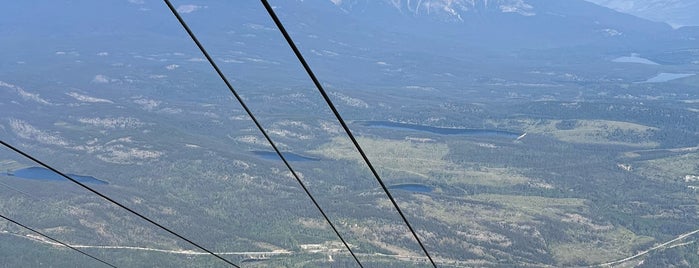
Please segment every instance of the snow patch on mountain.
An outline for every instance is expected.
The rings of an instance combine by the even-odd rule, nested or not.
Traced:
[[[537,14],[532,11],[534,7],[530,5],[521,0],[519,1],[512,1],[514,2],[508,5],[500,5],[500,10],[504,13],[517,13],[524,16],[533,16]]]

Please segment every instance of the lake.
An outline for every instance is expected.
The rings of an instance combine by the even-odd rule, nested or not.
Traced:
[[[5,172],[0,174],[13,177],[26,179],[48,181],[68,181],[67,179],[60,175],[48,169],[41,167],[30,167],[28,168],[19,169],[9,173]],[[79,182],[83,183],[98,184],[108,184],[108,182],[97,179],[91,176],[85,176],[73,174],[65,174]]]
[[[305,156],[289,152],[282,152],[282,153],[286,160],[291,161],[319,161],[320,159],[321,158],[317,158]],[[252,153],[259,157],[263,159],[270,160],[281,160],[281,159],[276,152],[272,151],[252,151]]]
[[[659,74],[643,82],[646,83],[656,83],[665,82],[673,80],[688,77],[693,76],[696,74],[678,73],[659,73]]]
[[[524,133],[518,133],[500,130],[482,129],[454,128],[449,128],[435,127],[422,125],[384,121],[363,121],[359,124],[374,128],[381,128],[398,130],[402,130],[424,132],[443,135],[453,135],[497,137],[516,139]]]
[[[395,189],[407,191],[424,193],[428,193],[433,191],[432,187],[421,184],[416,184],[409,183],[405,184],[399,184],[388,186],[389,189]]]

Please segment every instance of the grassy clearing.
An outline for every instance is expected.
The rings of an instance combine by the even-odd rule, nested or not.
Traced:
[[[551,198],[527,196],[487,195],[475,196],[477,200],[499,203],[517,212],[521,221],[538,216],[544,216],[566,226],[566,232],[570,239],[568,243],[561,243],[550,245],[550,252],[559,264],[568,265],[575,264],[577,260],[587,263],[599,263],[631,255],[634,247],[654,240],[654,238],[636,235],[627,229],[622,227],[597,223],[577,213],[586,210],[585,200],[572,198]]]
[[[638,162],[633,170],[640,175],[648,178],[655,179],[680,180],[684,180],[685,176],[699,175],[699,153],[690,153],[686,154]]]
[[[389,180],[400,178],[418,178],[426,182],[454,184],[470,184],[492,186],[503,186],[519,184],[524,184],[532,180],[524,176],[512,168],[478,167],[465,167],[446,160],[449,149],[447,145],[442,143],[422,143],[403,140],[375,139],[361,137],[358,140],[372,162],[377,168],[381,175]],[[363,166],[363,162],[348,139],[336,138],[329,143],[309,153],[321,155],[330,159],[356,161]]]
[[[597,222],[583,215],[588,209],[585,199],[571,198],[552,198],[533,196],[523,196],[484,194],[464,197],[462,201],[479,201],[475,203],[463,203],[457,199],[450,201],[436,200],[429,196],[420,196],[416,202],[400,204],[413,211],[417,211],[435,220],[457,227],[458,241],[454,246],[477,253],[481,246],[507,249],[517,247],[517,240],[509,235],[506,230],[522,233],[527,241],[542,241],[542,251],[551,255],[558,265],[568,266],[583,263],[594,264],[625,257],[633,254],[634,247],[653,241],[651,237],[639,236],[624,228],[606,223]],[[544,230],[551,228],[561,230],[566,239],[547,237]],[[492,258],[492,250],[482,250],[478,255],[485,259]],[[449,237],[439,243],[452,243]],[[503,229],[493,228],[493,223]]]
[[[523,120],[512,120],[492,121],[488,122],[495,127],[502,128],[513,126],[526,132],[540,134],[549,135],[561,141],[573,143],[611,145],[617,145],[637,147],[658,147],[659,143],[648,139],[653,131],[659,130],[656,128],[628,122],[604,120],[565,120],[525,119]]]
[[[567,265],[572,265],[579,261],[583,261],[590,264],[602,263],[633,255],[633,247],[639,245],[653,241],[653,238],[644,236],[638,236],[623,227],[616,227],[613,229],[604,233],[604,240],[590,241],[579,241],[568,243],[562,243],[551,245],[551,252],[554,257],[560,264]]]
[[[567,212],[575,212],[583,210],[586,206],[585,203],[585,199],[571,198],[553,198],[534,196],[520,196],[508,195],[483,194],[469,197],[474,200],[486,202],[492,202],[502,205],[508,209],[522,213],[523,215],[534,216],[540,216],[557,217]]]

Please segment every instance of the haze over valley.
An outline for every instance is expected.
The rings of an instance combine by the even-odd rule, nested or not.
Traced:
[[[421,1],[271,1],[274,9],[439,267],[566,267],[577,266],[652,267],[699,266],[697,255],[699,160],[699,27],[686,12],[696,6],[690,1],[635,1],[531,0]],[[356,267],[356,263],[290,173],[169,10],[161,1],[71,1],[9,2],[0,12],[0,139],[20,149],[244,267]],[[427,267],[429,262],[259,1],[176,1],[172,2],[366,267]],[[0,213],[120,266],[224,266],[223,262],[111,204],[5,147],[0,152]],[[7,222],[0,221],[0,261],[10,267],[58,267],[95,266],[96,262]]]

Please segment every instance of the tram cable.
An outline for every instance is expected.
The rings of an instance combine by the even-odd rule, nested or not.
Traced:
[[[45,234],[25,225],[14,220],[4,215],[0,214],[0,218],[4,219],[8,221],[25,229],[35,233],[45,238],[62,245],[79,253],[100,262],[110,267],[116,268],[116,266],[108,262],[87,253],[66,243],[65,243]]]
[[[391,194],[383,181],[356,139],[324,89],[288,33],[280,20],[267,0],[260,0],[272,19],[305,70],[328,105],[361,156],[366,164],[369,168],[385,193],[416,240],[424,253],[426,255],[433,267],[437,267],[435,263],[404,214]]]
[[[293,169],[286,158],[273,141],[264,128],[246,104],[242,98],[237,92],[200,42],[169,0],[164,0],[164,1],[190,37],[228,88],[229,90],[234,96],[273,149],[280,158],[284,164],[319,211],[354,259],[357,264],[361,267],[364,267],[349,245],[339,232],[335,226],[324,211],[295,171]]]
[[[97,195],[115,205],[148,222],[173,235],[204,251],[213,256],[236,268],[240,268],[239,266],[224,258],[210,250],[188,239],[176,232],[143,215],[111,198],[92,188],[72,178],[43,162],[23,151],[9,144],[2,140],[0,140],[0,144],[18,153],[23,156],[63,177],[85,189]]]

